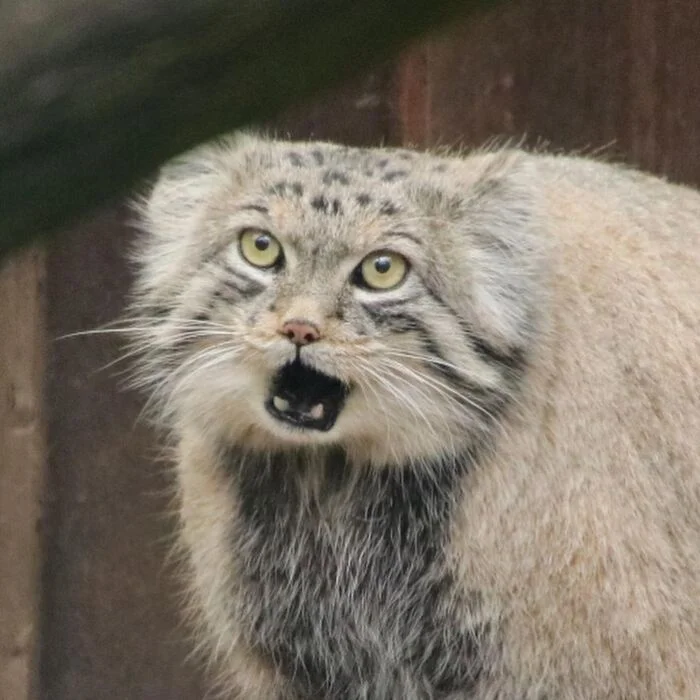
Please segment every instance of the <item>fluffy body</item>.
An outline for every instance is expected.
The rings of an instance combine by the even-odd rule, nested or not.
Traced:
[[[225,696],[255,700],[687,700],[700,697],[700,194],[634,171],[590,160],[509,150],[454,157],[387,149],[357,150],[323,143],[293,144],[238,134],[167,164],[141,211],[145,234],[136,253],[139,270],[132,328],[140,358],[138,380],[151,391],[151,408],[175,443],[182,551],[194,620],[209,658],[215,660]],[[275,420],[263,406],[273,374],[299,352],[279,331],[286,319],[308,319],[321,330],[321,341],[300,350],[304,363],[353,387],[335,425],[325,432],[292,428]],[[353,272],[368,252],[394,250],[409,260],[409,274],[398,288],[379,293],[353,284]],[[255,269],[241,257],[237,237],[248,229],[269,231],[285,249],[285,266],[274,270]]]

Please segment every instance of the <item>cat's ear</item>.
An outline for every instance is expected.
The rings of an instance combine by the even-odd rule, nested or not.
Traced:
[[[467,235],[466,258],[471,282],[472,312],[478,325],[506,346],[513,348],[526,346],[535,329],[535,317],[543,301],[544,232],[539,230],[538,203],[536,176],[527,157],[518,155],[504,157],[485,173],[474,185],[466,202],[463,224]]]
[[[149,192],[134,203],[144,229],[155,236],[180,236],[190,227],[192,220],[200,214],[204,205],[215,196],[217,191],[233,186],[242,175],[246,160],[236,158],[237,154],[250,150],[259,142],[254,135],[245,132],[237,132],[218,141],[200,146],[171,160],[160,169]]]
[[[251,166],[250,154],[265,150],[261,141],[251,134],[238,132],[218,141],[198,147],[172,160],[162,167],[150,191],[133,203],[138,219],[138,226],[144,234],[135,241],[130,255],[138,271],[136,288],[144,299],[172,294],[197,264],[202,250],[202,239],[207,235],[206,216],[210,206],[222,195],[226,197],[244,182]]]
[[[524,153],[511,151],[491,156],[485,168],[480,161],[477,175],[465,178],[464,188],[433,199],[433,206],[440,208],[447,231],[447,248],[444,262],[451,270],[449,294],[453,305],[473,329],[492,345],[504,351],[525,347],[536,328],[535,318],[543,301],[544,282],[542,276],[545,255],[543,237],[538,229],[538,191],[530,160]]]

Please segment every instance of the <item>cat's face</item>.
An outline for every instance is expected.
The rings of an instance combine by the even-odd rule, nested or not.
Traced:
[[[256,450],[333,443],[376,463],[404,462],[459,450],[489,425],[506,392],[520,356],[518,323],[526,323],[521,309],[498,309],[507,300],[488,266],[499,246],[485,233],[465,226],[465,211],[478,225],[482,195],[475,185],[472,200],[449,188],[449,163],[405,152],[359,151],[318,144],[284,144],[239,138],[233,145],[206,149],[166,169],[143,211],[147,235],[138,254],[141,272],[137,287],[137,339],[144,349],[140,378],[150,385],[169,425],[193,424]],[[484,309],[492,314],[490,327],[483,324]]]

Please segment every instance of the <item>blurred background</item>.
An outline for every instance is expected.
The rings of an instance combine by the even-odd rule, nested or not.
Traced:
[[[96,328],[121,316],[132,277],[124,256],[134,237],[127,204],[115,200],[45,246],[35,246],[4,260],[0,269],[0,700],[194,700],[207,697],[206,684],[195,662],[188,660],[190,645],[178,618],[177,586],[166,560],[172,530],[167,471],[148,426],[137,420],[144,398],[120,389],[119,367],[99,370],[120,355],[120,341],[114,334],[55,340],[65,334]],[[516,0],[436,34],[355,80],[286,113],[269,125],[281,136],[337,140],[352,145],[478,146],[502,136],[553,149],[596,151],[684,183],[700,185],[700,4],[695,0]]]

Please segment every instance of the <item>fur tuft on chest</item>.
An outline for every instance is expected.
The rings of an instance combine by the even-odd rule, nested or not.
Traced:
[[[462,469],[458,464],[436,464],[431,472],[399,471],[351,473],[342,456],[334,455],[321,465],[325,477],[310,489],[303,455],[279,455],[254,466],[248,464],[236,474],[241,502],[241,516],[232,544],[237,567],[236,601],[237,623],[248,644],[275,665],[297,688],[299,698],[391,700],[395,698],[427,700],[465,696],[480,674],[480,639],[486,630],[465,627],[465,594],[457,591],[444,557],[446,532]]]

